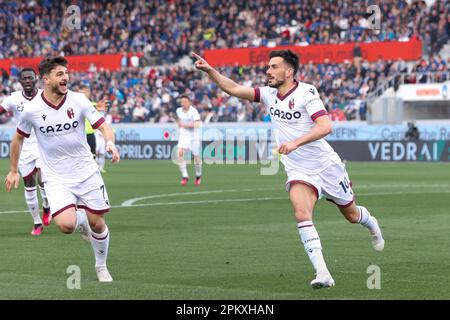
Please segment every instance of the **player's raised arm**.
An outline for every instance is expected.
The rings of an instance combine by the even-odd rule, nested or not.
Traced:
[[[115,136],[113,130],[110,125],[105,122],[104,122],[97,128],[101,131],[106,142],[106,151],[112,155],[112,163],[116,163],[120,161],[120,155],[115,145]]]
[[[196,59],[195,66],[198,69],[208,74],[209,77],[224,91],[230,95],[235,96],[239,98],[245,99],[254,102],[254,88],[248,87],[243,86],[238,84],[232,80],[224,76],[211,66],[209,64],[207,61],[195,53],[191,52],[192,56]]]
[[[10,149],[10,170],[5,180],[6,190],[8,192],[10,192],[13,186],[17,189],[19,184],[20,177],[18,171],[18,164],[23,143],[25,137],[17,133],[16,133],[13,138],[11,144]]]

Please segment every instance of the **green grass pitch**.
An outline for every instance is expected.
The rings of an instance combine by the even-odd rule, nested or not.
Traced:
[[[7,195],[3,186],[0,195],[0,299],[271,299],[449,299],[450,241],[450,165],[442,163],[348,163],[347,168],[354,185],[358,203],[365,205],[380,221],[386,240],[384,252],[376,252],[372,249],[367,230],[357,225],[348,224],[332,203],[321,200],[315,208],[315,224],[320,234],[326,260],[336,282],[335,288],[313,291],[308,284],[313,278],[313,270],[300,243],[288,196],[284,189],[285,174],[282,169],[277,175],[261,176],[258,165],[205,165],[203,185],[196,187],[191,180],[186,187],[180,187],[178,168],[170,161],[126,161],[114,166],[109,163],[104,177],[113,209],[107,216],[111,239],[108,265],[115,282],[103,284],[97,282],[93,266],[94,260],[90,245],[76,235],[62,235],[52,223],[39,238],[30,236],[32,221],[24,202],[22,181],[19,189]],[[81,290],[69,290],[66,285],[69,265],[78,265],[81,270]],[[380,267],[381,289],[369,290],[367,269],[371,264]],[[8,168],[8,160],[0,160],[0,171],[3,182]],[[124,201],[143,197],[132,205],[123,206]],[[192,178],[194,166],[189,166]]]

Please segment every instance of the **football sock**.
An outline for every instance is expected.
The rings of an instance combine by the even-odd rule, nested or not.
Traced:
[[[187,167],[186,163],[181,163],[183,164],[179,164],[180,171],[182,175],[183,178],[188,178]]]
[[[46,208],[49,208],[49,205],[48,200],[46,194],[45,188],[40,186],[39,184],[39,188],[42,200],[42,206]]]
[[[97,162],[100,169],[100,170],[104,170],[105,162],[105,154],[99,154],[97,158]]]
[[[74,230],[74,232],[78,230],[79,226],[84,224],[88,223],[88,221],[87,217],[86,212],[81,210],[77,210],[76,213],[76,222]]]
[[[92,237],[91,238],[91,244],[94,252],[95,258],[95,267],[106,266],[107,254],[108,256],[109,241],[110,237],[109,236],[109,231],[107,225],[105,225],[105,230],[101,233],[99,233],[91,232]]]
[[[377,225],[375,221],[366,208],[362,206],[357,206],[357,209],[358,207],[360,213],[360,217],[358,223],[364,226],[370,230],[370,231],[374,231],[377,227]]]
[[[39,204],[37,194],[37,188],[35,187],[25,187],[25,197],[26,203],[33,218],[35,226],[37,224],[42,224],[42,221],[40,215]]]
[[[195,164],[195,167],[196,177],[201,177],[202,175],[202,165],[201,163],[199,164]]]
[[[319,236],[314,226],[312,221],[304,221],[297,224],[297,226],[300,236],[302,242],[310,260],[317,274],[320,273],[327,273],[329,272],[325,263],[322,252],[322,248]]]

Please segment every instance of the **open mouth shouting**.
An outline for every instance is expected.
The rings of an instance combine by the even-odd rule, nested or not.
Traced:
[[[62,92],[66,92],[68,90],[67,85],[67,81],[61,81],[59,84],[60,89]]]

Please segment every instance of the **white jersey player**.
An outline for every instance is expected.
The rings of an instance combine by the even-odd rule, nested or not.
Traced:
[[[20,155],[20,148],[25,136],[29,137],[33,129],[36,134],[40,152],[40,157],[45,178],[47,195],[54,221],[63,233],[72,233],[78,229],[86,240],[90,240],[95,256],[95,265],[98,278],[100,282],[111,282],[112,278],[106,266],[109,243],[109,232],[102,215],[109,211],[109,202],[106,189],[96,163],[91,154],[86,140],[84,122],[86,117],[94,128],[101,130],[107,140],[107,151],[112,153],[112,162],[118,162],[120,158],[114,143],[114,135],[110,126],[105,123],[102,117],[83,93],[76,93],[67,89],[68,81],[67,60],[63,57],[53,57],[42,60],[39,65],[39,72],[44,84],[44,91],[26,106],[17,128],[17,132],[11,144],[11,169],[6,180],[7,191],[11,190],[12,186],[18,187],[17,161]]]
[[[315,289],[334,286],[335,283],[324,261],[320,239],[312,221],[313,210],[316,202],[322,194],[328,199],[336,204],[344,216],[352,223],[359,223],[368,228],[374,249],[380,252],[384,247],[384,240],[377,221],[365,207],[357,206],[354,201],[354,196],[346,170],[339,157],[323,138],[332,131],[332,123],[315,87],[295,80],[295,75],[298,69],[298,56],[289,50],[280,50],[270,52],[270,59],[267,71],[268,87],[252,88],[239,85],[230,79],[222,75],[208,64],[204,59],[194,53],[196,68],[205,72],[223,90],[231,95],[252,101],[264,103],[269,110],[281,158],[288,176],[286,185],[295,214],[299,235],[316,273],[316,278],[311,282],[311,286]]]
[[[200,116],[196,108],[193,107],[189,98],[190,97],[184,95],[180,99],[181,107],[177,108],[176,112],[178,120],[179,130],[178,150],[179,166],[182,176],[181,185],[186,185],[189,179],[189,176],[187,170],[187,165],[184,157],[186,150],[190,150],[194,157],[194,163],[196,175],[195,185],[200,185],[202,177],[201,146],[201,130],[200,132],[201,121]]]
[[[18,165],[19,171],[23,178],[25,187],[24,189],[25,199],[31,215],[34,221],[34,225],[31,234],[34,235],[41,235],[44,226],[49,226],[51,219],[50,212],[40,168],[39,155],[39,151],[34,131],[32,131],[29,139],[24,142]],[[34,69],[26,68],[19,73],[19,82],[21,83],[23,90],[15,91],[0,104],[0,113],[9,112],[13,114],[13,121],[17,124],[25,108],[26,104],[42,92],[42,90],[36,88],[37,79]],[[41,193],[43,209],[43,214],[41,220],[37,191],[38,187]]]
[[[86,130],[88,143],[91,149],[91,153],[94,153],[97,164],[98,162],[99,169],[101,173],[106,173],[104,168],[106,159],[106,144],[105,139],[102,134],[100,130],[96,130],[92,128],[86,119],[85,123],[87,131]],[[109,101],[105,98],[97,102],[91,102],[100,114],[104,117],[107,124],[111,125],[112,121],[111,115],[106,113]],[[79,85],[79,92],[82,92],[89,100],[91,97],[91,91],[89,87],[83,84]],[[92,140],[91,135],[95,138]]]
[[[100,172],[102,173],[106,173],[105,167],[106,157],[106,143],[103,135],[101,131],[99,130],[95,130],[94,135],[95,133],[96,145],[96,161],[99,167]],[[106,123],[110,125],[112,124],[112,119],[111,115],[106,113],[106,112],[99,111],[102,115],[104,118]]]

